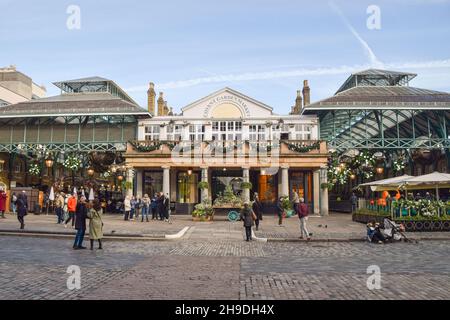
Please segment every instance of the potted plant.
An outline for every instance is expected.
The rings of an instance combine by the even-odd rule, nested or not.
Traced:
[[[214,210],[211,204],[211,200],[210,199],[206,199],[201,203],[196,205],[194,210],[192,214],[193,220],[194,221],[212,221],[214,217]]]
[[[198,187],[200,190],[204,190],[209,189],[209,185],[208,182],[204,181],[200,181],[202,182],[199,182]]]

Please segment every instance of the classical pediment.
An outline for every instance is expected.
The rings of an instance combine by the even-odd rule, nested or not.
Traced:
[[[272,108],[256,100],[229,88],[225,88],[210,95],[192,103],[182,109],[183,116],[191,118],[212,118],[216,119],[225,118],[227,119],[240,118],[263,117],[272,115]]]

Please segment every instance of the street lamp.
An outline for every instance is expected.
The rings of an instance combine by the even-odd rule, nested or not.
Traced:
[[[49,168],[53,167],[54,163],[55,162],[51,159],[46,159],[45,162],[46,167]]]
[[[121,175],[120,175],[116,178],[120,181],[121,181],[125,178]]]
[[[384,172],[384,168],[382,167],[378,167],[377,169],[376,167],[376,172],[379,174],[383,174]]]

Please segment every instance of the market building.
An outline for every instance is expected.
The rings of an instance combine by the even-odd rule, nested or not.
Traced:
[[[417,75],[412,73],[372,69],[353,73],[332,97],[307,105],[302,110],[302,115],[316,115],[320,122],[320,139],[326,141],[333,156],[329,163],[329,181],[333,186],[330,198],[330,210],[350,211],[349,198],[355,186],[368,181],[392,177],[403,174],[422,175],[436,171],[449,173],[450,157],[450,93],[413,87],[409,84]]]
[[[122,191],[127,178],[132,179],[131,169],[125,167],[123,155],[126,150],[127,142],[136,138],[138,119],[150,117],[148,111],[139,107],[117,84],[110,80],[98,77],[61,81],[53,84],[62,90],[60,95],[15,103],[0,107],[0,185],[8,190],[18,188],[34,188],[41,191],[48,191],[51,186],[70,193],[74,187],[80,188],[91,186],[111,191]]]
[[[326,143],[320,141],[318,117],[311,115],[300,116],[301,109],[310,102],[310,88],[306,80],[303,90],[298,92],[295,104],[290,115],[279,115],[274,112],[272,107],[229,88],[221,89],[182,108],[180,114],[175,114],[165,100],[162,92],[157,99],[153,82],[148,91],[148,110],[154,117],[139,120],[137,140],[129,142],[125,156],[127,165],[134,168],[136,177],[135,192],[139,196],[161,192],[168,194],[177,214],[190,214],[195,204],[208,197],[213,201],[231,185],[234,193],[252,200],[253,193],[257,192],[267,212],[273,212],[279,196],[292,196],[294,191],[305,199],[313,213],[328,214],[327,191],[320,188],[321,180],[326,179],[326,172],[323,168],[327,163],[328,156]],[[210,186],[206,191],[199,188],[206,183]]]

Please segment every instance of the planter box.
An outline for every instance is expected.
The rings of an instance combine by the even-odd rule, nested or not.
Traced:
[[[207,217],[192,217],[192,221],[197,222],[209,222],[214,221],[214,216],[209,216]]]
[[[373,220],[378,223],[382,223],[383,221],[386,217],[390,218],[390,216],[368,215],[370,214],[353,214],[352,216],[352,220],[355,222],[366,224]]]

